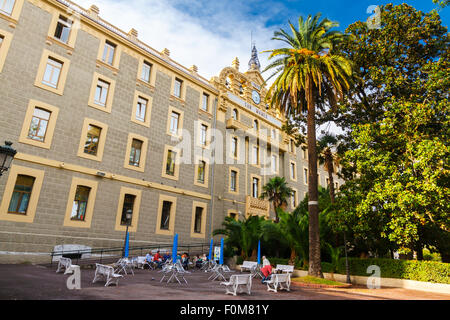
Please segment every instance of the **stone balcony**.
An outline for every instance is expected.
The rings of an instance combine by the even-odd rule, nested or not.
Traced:
[[[239,121],[232,118],[231,118],[226,121],[226,128],[229,129],[233,129],[237,130],[241,129],[245,131],[248,129],[247,126],[246,126]]]
[[[267,218],[269,217],[270,207],[270,201],[266,200],[255,198],[251,196],[246,196],[246,216],[254,216],[252,215],[262,216]]]

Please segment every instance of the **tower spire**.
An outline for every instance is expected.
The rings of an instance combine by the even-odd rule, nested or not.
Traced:
[[[259,70],[260,68],[260,63],[258,57],[257,50],[255,44],[252,44],[253,48],[252,47],[251,59],[249,60],[248,67],[249,65],[249,70]]]

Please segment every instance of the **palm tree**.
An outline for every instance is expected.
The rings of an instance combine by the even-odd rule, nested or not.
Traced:
[[[264,199],[266,198],[273,203],[274,211],[276,216],[275,223],[279,223],[279,218],[277,209],[281,207],[283,204],[287,204],[287,200],[293,195],[293,189],[288,186],[286,181],[284,177],[278,177],[278,176],[269,180],[267,184],[263,186],[263,191],[261,194],[260,198]]]
[[[310,14],[306,20],[299,16],[298,30],[289,22],[292,35],[281,29],[275,32],[272,39],[281,41],[288,44],[288,47],[266,51],[271,53],[268,59],[278,58],[268,65],[263,72],[272,69],[273,73],[267,80],[277,75],[275,80],[269,89],[266,98],[270,100],[270,106],[278,108],[289,118],[306,111],[307,133],[308,162],[309,170],[308,185],[309,205],[308,209],[309,215],[309,275],[323,277],[321,269],[319,227],[317,163],[316,128],[316,107],[324,109],[327,104],[336,109],[338,99],[342,99],[344,90],[349,90],[352,73],[352,67],[350,61],[344,57],[334,53],[333,49],[336,45],[344,40],[345,36],[340,32],[330,30],[339,24],[326,19],[319,21],[321,14],[317,14],[312,18]]]
[[[332,204],[335,203],[335,196],[334,179],[333,174],[335,170],[339,164],[339,157],[332,152],[332,148],[337,146],[338,141],[335,135],[328,133],[319,138],[318,144],[318,152],[319,164],[323,164],[325,169],[328,173],[329,185],[329,191]]]
[[[285,213],[282,209],[278,209],[280,218],[280,228],[281,234],[286,240],[291,250],[291,255],[289,260],[289,264],[294,264],[296,257],[299,257],[305,267],[308,263],[308,215],[301,211],[296,209],[292,213],[286,212]]]
[[[225,243],[235,251],[240,250],[240,255],[245,259],[249,257],[248,253],[251,252],[251,257],[256,260],[258,239],[259,240],[263,233],[263,224],[265,220],[263,217],[255,216],[250,216],[243,220],[236,220],[231,217],[226,217],[222,224],[224,228],[222,229],[217,229],[212,232],[213,236],[218,235],[226,235]]]

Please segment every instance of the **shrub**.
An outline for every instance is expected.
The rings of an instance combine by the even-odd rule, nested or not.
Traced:
[[[244,260],[242,256],[237,256],[236,264],[238,265],[242,265]]]
[[[334,268],[332,263],[326,262],[322,262],[321,264],[322,272],[329,273],[330,273],[334,272]]]
[[[371,276],[366,271],[371,264],[380,267],[381,277],[386,278],[408,279],[412,280],[429,282],[450,284],[450,264],[432,261],[402,260],[379,258],[360,259],[358,258],[349,258],[349,270],[351,275],[362,276]],[[338,273],[345,274],[345,258],[340,258],[338,266]]]

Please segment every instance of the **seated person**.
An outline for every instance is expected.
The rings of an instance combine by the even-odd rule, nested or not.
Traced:
[[[151,251],[150,251],[146,254],[145,259],[145,261],[149,263],[150,265],[153,261],[153,257],[151,253]]]
[[[198,255],[193,259],[195,259],[194,263],[197,268],[201,268],[203,265],[203,261],[204,261],[201,256],[200,258]]]
[[[187,253],[184,253],[181,257],[181,262],[184,268],[186,269],[188,268],[189,258],[189,257]]]
[[[167,250],[163,257],[163,261],[165,262],[170,259],[171,259],[171,256]]]
[[[263,275],[262,281],[261,281],[264,285],[264,281],[269,280],[270,277],[272,273],[272,267],[268,259],[264,256],[263,257],[263,267],[260,269]]]
[[[153,260],[157,265],[158,269],[161,266],[162,262],[162,256],[160,255],[160,251],[158,250],[156,254],[153,256]]]

